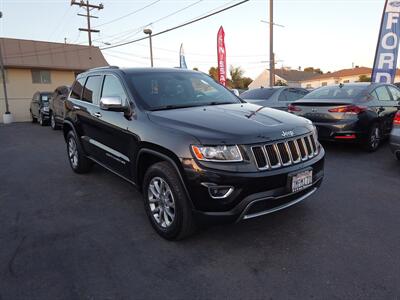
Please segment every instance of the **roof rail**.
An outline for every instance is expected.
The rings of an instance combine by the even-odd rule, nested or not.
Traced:
[[[119,69],[119,67],[117,66],[104,66],[100,67],[92,68],[89,70],[94,70],[109,69]]]

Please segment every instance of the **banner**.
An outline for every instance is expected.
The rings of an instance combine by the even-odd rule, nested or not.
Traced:
[[[394,83],[396,74],[399,43],[400,25],[400,0],[386,0],[383,14],[377,47],[372,75],[372,82]]]
[[[179,52],[180,58],[180,68],[187,69],[187,67],[184,53],[183,44],[183,42],[180,47],[180,54]]]
[[[219,81],[222,85],[226,86],[226,52],[224,39],[225,35],[224,31],[222,26],[221,26],[218,32],[217,38],[218,58],[218,75]]]

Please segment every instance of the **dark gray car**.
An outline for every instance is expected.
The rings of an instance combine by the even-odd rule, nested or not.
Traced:
[[[397,159],[400,160],[400,110],[395,116],[393,123],[393,128],[390,137],[390,142],[391,148]]]
[[[239,96],[247,102],[263,106],[279,109],[284,111],[288,111],[288,105],[295,101],[301,99],[310,92],[305,89],[300,88],[282,87],[275,87],[271,88],[259,88],[250,90],[243,93]]]

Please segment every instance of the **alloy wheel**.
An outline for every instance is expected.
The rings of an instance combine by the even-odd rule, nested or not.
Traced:
[[[379,127],[374,127],[370,137],[370,144],[372,149],[377,149],[379,145],[380,141],[380,132]]]
[[[39,124],[42,125],[43,125],[43,118],[42,113],[39,113],[39,118],[38,116],[39,120]]]
[[[148,189],[148,198],[150,209],[151,214],[153,218],[159,226],[163,228],[168,228],[172,224],[175,219],[175,202],[173,194],[171,189],[166,181],[160,177],[154,177],[150,182]]]
[[[53,114],[51,114],[51,126],[54,130],[56,126],[55,119]]]
[[[68,142],[68,153],[71,164],[74,169],[78,167],[78,152],[76,142],[73,138],[70,138]]]

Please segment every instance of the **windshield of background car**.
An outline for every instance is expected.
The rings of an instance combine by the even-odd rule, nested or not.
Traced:
[[[261,88],[263,89],[258,89],[250,90],[245,92],[240,95],[241,98],[246,100],[247,99],[251,100],[254,99],[254,100],[259,99],[257,100],[263,99],[265,100],[270,98],[277,90],[278,89],[266,88]]]
[[[186,72],[164,72],[156,73],[155,72],[129,75],[134,90],[146,109],[152,110],[173,108],[224,104],[237,103],[241,103],[238,98],[225,88],[217,83],[211,78],[203,74]]]
[[[303,99],[353,99],[365,96],[367,91],[368,87],[364,86],[350,86],[352,85],[346,86],[345,85],[341,87],[340,86],[336,86],[322,87],[315,90],[306,95]]]

